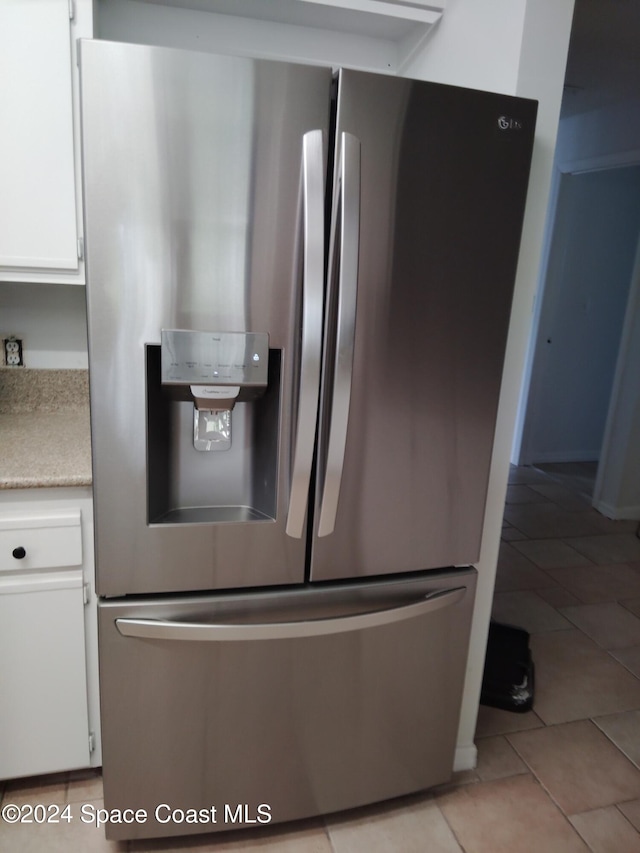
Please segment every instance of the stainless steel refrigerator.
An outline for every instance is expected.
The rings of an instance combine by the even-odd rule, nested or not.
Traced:
[[[95,41],[82,43],[81,62],[87,275],[105,806],[110,810],[143,809],[146,820],[108,824],[107,837],[128,838],[226,830],[340,810],[429,787],[450,777],[455,748],[493,437],[534,130],[536,103],[506,96],[367,73]]]

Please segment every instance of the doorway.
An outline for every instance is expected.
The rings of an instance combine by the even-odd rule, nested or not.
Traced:
[[[560,175],[552,233],[524,426],[520,464],[534,465],[575,491],[592,497],[605,431],[640,231],[640,165],[634,165],[575,174],[565,173]]]

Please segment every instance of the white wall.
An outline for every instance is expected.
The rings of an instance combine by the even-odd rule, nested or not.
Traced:
[[[640,386],[635,378],[630,379],[627,370],[637,356],[640,339],[640,305],[637,261],[636,272],[633,277],[611,403],[594,494],[594,505],[609,517],[635,518],[640,516],[640,476],[638,472],[640,447],[640,425],[636,416]],[[557,215],[557,204],[562,173],[580,173],[640,164],[640,99],[567,118],[560,123],[554,174],[554,189],[549,211],[548,243],[550,244]],[[514,458],[527,459],[527,435],[523,432],[522,453],[518,436],[514,445]],[[527,379],[523,391],[520,417],[523,421],[526,405],[534,389],[529,389]],[[554,261],[548,249],[545,253],[550,264]],[[530,366],[533,361],[533,346],[529,358]]]
[[[640,162],[640,99],[606,108],[578,115],[562,120],[559,128],[556,161],[558,168],[562,171],[581,171]]]
[[[0,283],[0,336],[14,335],[23,340],[23,354],[26,367],[34,368],[87,368],[87,343],[85,293],[85,287],[73,285],[50,284]]]
[[[612,399],[603,450],[603,456],[594,492],[594,505],[607,515],[614,518],[640,518],[640,383],[638,379],[638,366],[640,362],[640,243],[636,256],[630,296],[620,350],[619,366],[612,394]]]
[[[526,0],[449,0],[444,14],[428,44],[405,70],[405,76],[507,94],[516,94],[526,6]]]
[[[574,175],[564,174],[561,179],[534,362],[525,431],[525,449],[527,462],[543,462],[599,459],[640,227],[640,167],[627,167]]]

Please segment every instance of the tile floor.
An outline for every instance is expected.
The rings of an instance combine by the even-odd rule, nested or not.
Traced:
[[[4,783],[3,803],[70,804],[74,820],[69,824],[17,826],[0,822],[0,850],[15,853],[165,850],[270,851],[281,853],[383,853],[387,851],[441,853],[567,853],[586,850],[595,853],[632,853],[640,850],[640,540],[635,537],[635,523],[608,521],[591,509],[586,500],[536,469],[513,469],[509,488],[494,603],[494,618],[528,629],[536,668],[536,697],[533,711],[520,715],[481,706],[477,726],[478,764],[476,770],[460,774],[446,787],[373,807],[289,826],[161,842],[109,843],[101,831],[79,821],[80,803],[101,804],[102,786],[100,774],[83,772]]]

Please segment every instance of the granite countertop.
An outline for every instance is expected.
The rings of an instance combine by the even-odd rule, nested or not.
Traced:
[[[92,485],[88,379],[88,370],[40,369],[1,367],[0,372],[0,489],[78,486]]]

